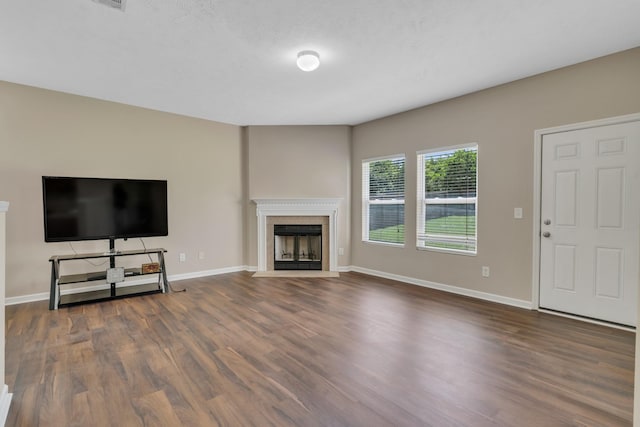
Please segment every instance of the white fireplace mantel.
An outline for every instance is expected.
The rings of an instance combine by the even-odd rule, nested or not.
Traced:
[[[338,207],[342,199],[312,198],[306,198],[304,199],[253,199],[253,202],[257,205],[258,259],[257,271],[261,272],[266,271],[267,267],[267,228],[266,230],[267,217],[272,216],[329,216],[329,271],[338,272],[337,261],[337,221]]]

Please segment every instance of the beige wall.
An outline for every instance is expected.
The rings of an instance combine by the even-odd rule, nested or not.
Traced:
[[[522,80],[426,107],[357,126],[353,130],[352,182],[353,186],[352,223],[352,265],[522,300],[531,301],[534,130],[559,125],[632,113],[640,111],[640,47],[632,50]],[[361,204],[358,196],[361,192],[361,163],[363,159],[400,153],[406,154],[406,230],[415,230],[416,195],[416,150],[478,142],[479,197],[478,206],[478,254],[474,257],[416,250],[414,233],[408,232],[405,248],[399,248],[363,243],[361,239]],[[523,207],[525,219],[513,220],[514,207]],[[491,278],[481,278],[481,266],[491,266]]]
[[[533,135],[535,129],[640,111],[640,48],[627,51],[358,126],[253,126],[244,128],[153,111],[71,95],[0,82],[0,198],[12,202],[12,214],[8,220],[7,297],[48,292],[50,255],[70,252],[67,243],[44,244],[42,226],[41,175],[103,176],[168,179],[170,237],[146,239],[149,246],[165,246],[170,275],[257,264],[255,198],[342,198],[338,221],[339,245],[346,253],[338,258],[338,266],[352,265],[529,301],[531,296]],[[479,255],[471,257],[415,250],[415,237],[409,232],[405,249],[361,243],[360,178],[362,159],[404,152],[407,156],[407,195],[415,194],[415,151],[470,142],[479,143]],[[80,242],[73,244],[77,251],[104,251],[107,242]],[[415,229],[415,201],[407,198],[407,230]],[[118,240],[118,249],[137,248],[140,242]],[[524,207],[525,219],[513,220],[513,207]],[[480,278],[480,266],[491,266],[491,278]],[[179,252],[187,252],[187,263],[178,263]],[[205,252],[205,260],[197,260],[199,251]]]
[[[246,133],[248,195],[247,206],[246,234],[248,242],[247,265],[257,266],[257,222],[255,205],[251,200],[261,198],[342,198],[338,212],[337,228],[339,248],[344,248],[345,255],[338,256],[338,266],[350,266],[350,175],[350,128],[346,126],[250,126]]]
[[[165,247],[168,251],[167,268],[170,275],[243,265],[243,215],[241,131],[239,127],[164,113],[55,92],[0,82],[0,199],[11,202],[11,214],[7,220],[7,297],[20,296],[49,291],[49,256],[72,252],[67,243],[45,243],[43,234],[41,175],[168,179],[169,236],[144,239],[148,247]],[[105,251],[108,247],[107,241],[77,242],[72,245],[79,252]],[[137,249],[142,247],[137,238],[125,242],[119,239],[116,244],[117,249]],[[180,251],[187,253],[187,262],[177,262]],[[205,260],[198,260],[199,251],[205,252]],[[94,269],[86,264],[77,268]]]

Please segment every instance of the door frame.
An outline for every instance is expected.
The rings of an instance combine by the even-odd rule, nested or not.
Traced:
[[[540,223],[541,219],[542,163],[542,142],[545,135],[618,124],[640,121],[640,113],[625,115],[571,124],[541,129],[534,130],[534,166],[533,189],[533,248],[532,271],[532,303],[531,305],[533,310],[540,310],[539,301],[540,279],[541,237],[541,230]]]

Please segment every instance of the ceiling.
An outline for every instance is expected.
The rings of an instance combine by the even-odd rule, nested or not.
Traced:
[[[4,0],[0,14],[0,76],[2,80],[237,125],[357,124],[630,48],[640,46],[640,0],[224,0],[126,0],[124,12],[90,0]],[[307,48],[320,52],[321,68],[308,74],[295,67],[296,52]]]

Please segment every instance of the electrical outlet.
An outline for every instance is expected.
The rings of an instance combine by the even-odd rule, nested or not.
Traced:
[[[179,256],[179,261],[181,262],[185,262],[186,260],[186,253],[180,253]]]
[[[344,255],[344,248],[339,248],[338,251],[338,255]]]
[[[205,258],[205,253],[202,251],[201,250],[198,254],[199,261],[200,260],[204,260]]]
[[[482,269],[482,277],[489,277],[490,275],[490,270],[489,266],[483,266]]]

